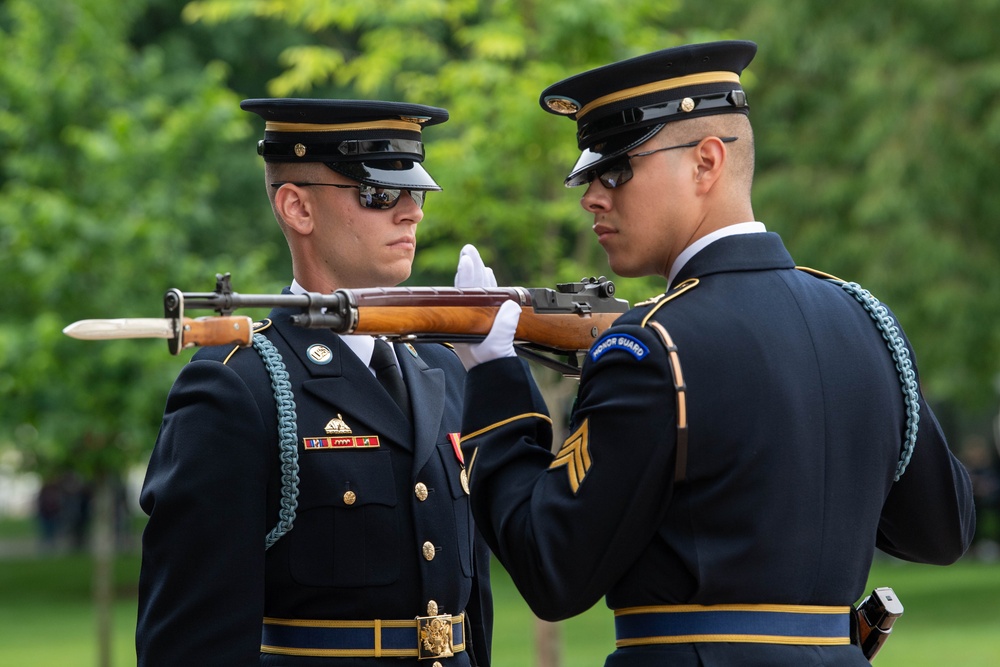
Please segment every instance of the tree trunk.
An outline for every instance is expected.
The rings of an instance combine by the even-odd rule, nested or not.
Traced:
[[[115,554],[116,519],[115,514],[115,497],[111,476],[101,475],[97,478],[94,493],[94,529],[92,542],[93,568],[92,593],[95,612],[98,656],[97,666],[102,667],[112,667],[112,616],[114,599],[113,570]]]
[[[536,667],[561,667],[561,652],[559,624],[551,623],[536,618]]]

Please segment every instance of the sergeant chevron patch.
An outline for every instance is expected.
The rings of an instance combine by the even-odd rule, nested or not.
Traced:
[[[592,461],[589,451],[589,420],[585,419],[579,428],[570,436],[566,439],[548,469],[553,469],[565,465],[569,476],[569,482],[572,490],[575,495],[592,465]]]

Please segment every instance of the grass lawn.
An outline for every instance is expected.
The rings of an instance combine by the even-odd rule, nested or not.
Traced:
[[[905,606],[905,615],[897,622],[894,635],[875,661],[879,667],[938,667],[951,664],[972,667],[1000,666],[1000,566],[969,561],[945,569],[884,561],[875,566],[869,587],[892,586]],[[0,665],[43,667],[89,667],[96,664],[94,616],[90,607],[90,560],[82,555],[67,555],[35,558],[20,557],[0,560]],[[494,565],[496,615],[494,665],[501,667],[529,667],[534,664],[536,622],[501,567]],[[601,667],[605,655],[613,649],[612,615],[601,603],[581,616],[558,624],[564,667]],[[118,599],[115,610],[114,666],[119,667],[134,665],[135,585],[140,560],[136,554],[119,557],[116,573]]]

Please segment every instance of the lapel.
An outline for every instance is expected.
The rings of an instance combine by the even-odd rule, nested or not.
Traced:
[[[414,472],[420,471],[427,460],[435,451],[445,407],[445,374],[442,369],[429,367],[417,354],[413,346],[396,343],[394,347],[409,393],[413,415],[413,425],[415,433]]]
[[[367,432],[384,437],[407,449],[412,449],[414,432],[411,424],[370,371],[341,340],[340,336],[327,329],[312,329],[293,325],[289,317],[298,311],[294,309],[275,309],[271,314],[274,329],[286,343],[288,351],[297,358],[299,366],[304,369],[300,386],[310,398],[329,404],[330,417],[342,413],[356,431],[359,425]],[[315,345],[322,345],[330,350],[330,362],[323,364],[316,363],[309,355],[309,349]],[[408,385],[412,395],[420,390]],[[300,405],[304,397],[296,396],[296,403]],[[414,401],[414,412],[419,404]]]

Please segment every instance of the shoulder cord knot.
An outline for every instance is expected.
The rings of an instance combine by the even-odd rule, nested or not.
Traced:
[[[915,447],[919,420],[919,392],[912,361],[895,321],[888,313],[888,309],[883,305],[869,292],[856,283],[839,282],[842,288],[853,296],[860,302],[869,313],[886,342],[896,364],[907,413],[906,434],[894,480],[898,481],[903,474],[911,458]]]
[[[279,352],[265,336],[255,332],[252,342],[269,372],[276,405],[278,419],[279,453],[282,487],[278,523],[267,535],[265,541],[265,550],[269,549],[284,535],[292,529],[297,507],[299,472],[295,403],[288,373]]]

